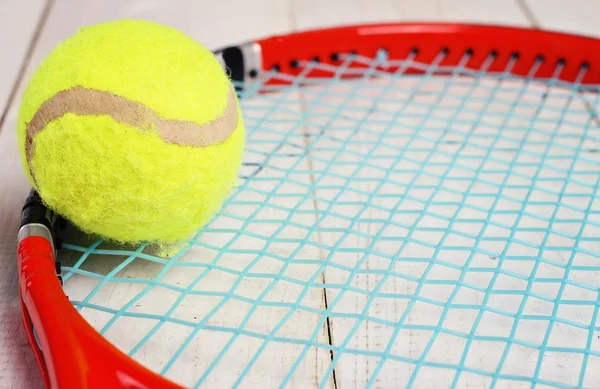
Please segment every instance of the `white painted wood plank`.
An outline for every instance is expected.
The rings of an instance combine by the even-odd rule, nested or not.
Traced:
[[[261,36],[301,29],[350,23],[401,20],[445,20],[525,25],[526,20],[513,2],[475,1],[427,1],[353,1],[323,0],[316,3],[296,0],[292,7],[287,2],[275,0],[255,2],[239,1],[235,5],[230,2],[217,3],[210,11],[205,5],[194,2],[164,2],[130,1],[86,2],[58,0],[51,17],[51,21],[32,60],[33,64],[39,62],[57,42],[73,33],[78,26],[118,18],[144,18],[175,26],[212,48]],[[6,171],[0,170],[0,183],[10,179],[11,185],[2,187],[0,203],[9,216],[0,220],[9,220],[0,226],[4,232],[16,228],[20,206],[28,188],[20,172],[20,165],[14,149],[16,140],[10,136],[0,135],[0,145],[5,153],[0,154],[0,164],[7,167]],[[347,369],[336,373],[350,387],[360,386],[366,377],[365,372],[358,369],[356,374]],[[378,335],[382,329],[376,325],[359,331],[366,336],[364,340],[357,338],[357,342],[369,342],[380,348],[385,335]],[[0,252],[2,258],[14,259],[14,236],[9,234],[2,237]],[[218,325],[239,320],[238,306],[232,305],[223,317],[219,317]],[[397,373],[389,373],[387,366],[379,376],[386,382],[393,382],[398,377]],[[298,333],[305,337],[309,325],[297,327],[287,329],[286,335]],[[4,127],[13,130],[16,106],[13,106]],[[214,273],[215,278],[207,281],[206,288],[215,288],[224,281]],[[281,317],[279,312],[264,313],[264,321],[271,322]],[[375,303],[375,312],[385,315],[391,307]],[[318,381],[324,362],[319,355],[314,361],[320,364],[315,370]],[[293,298],[294,294],[290,292],[279,295],[286,301]],[[344,334],[343,323],[338,322],[334,324],[339,327],[338,338]],[[126,337],[128,333],[116,331],[112,334],[117,338]],[[372,286],[375,281],[364,278],[360,281]],[[4,284],[16,291],[15,281]],[[359,239],[348,244],[366,244]],[[300,378],[296,385],[308,384]],[[181,332],[173,331],[175,337],[181,336]],[[216,374],[211,382],[219,382]],[[189,314],[194,312],[184,310],[181,314]],[[248,285],[260,289],[263,285]],[[370,362],[356,361],[368,366]],[[310,297],[311,301],[318,302],[317,298]],[[15,310],[10,314],[14,316],[19,311]],[[31,370],[23,368],[30,376]],[[347,360],[344,366],[352,366]],[[259,379],[255,385],[265,382]],[[278,349],[284,353],[290,350]],[[319,341],[327,341],[320,336]],[[252,290],[245,290],[249,295]],[[373,369],[373,362],[368,369]]]
[[[119,1],[115,0],[98,2],[92,1],[56,0],[49,22],[33,62],[42,58],[53,48],[55,44],[73,34],[79,27],[92,24],[121,19],[143,19],[172,26],[179,29],[209,48],[214,49],[232,43],[238,43],[260,35],[268,35],[291,30],[289,17],[290,9],[288,1],[262,0],[248,2],[237,0],[214,3],[209,8],[206,3],[181,0],[175,1],[151,1],[135,0]]]
[[[600,16],[600,2],[593,0],[579,0],[575,1],[561,0],[525,0],[527,5],[541,28],[571,33],[581,34],[596,37],[600,37],[600,24],[598,20]]]
[[[0,274],[0,388],[41,388],[42,384],[40,375],[32,353],[27,343],[22,323],[18,294],[18,283],[16,261],[16,238],[20,220],[20,210],[29,190],[28,185],[22,173],[19,155],[14,152],[17,142],[14,127],[17,119],[12,115],[7,118],[4,127],[0,133],[0,264],[3,270]]]
[[[529,23],[525,16],[521,11],[516,1],[474,0],[461,0],[457,1],[449,0],[425,0],[421,1],[399,0],[389,0],[393,1],[396,7],[406,20],[421,21],[431,21],[475,23],[506,25],[527,26]]]
[[[6,1],[0,2],[0,51],[2,54],[2,61],[0,61],[0,116],[4,111],[14,85],[25,60],[26,54],[29,48],[39,22],[43,11],[46,4],[46,0],[24,0],[22,1]]]
[[[477,0],[463,0],[459,1],[447,0],[421,0],[417,1],[405,0],[330,0],[326,1],[314,0],[294,0],[294,14],[296,18],[296,26],[299,30],[339,25],[345,25],[359,23],[373,23],[394,21],[433,22],[437,21],[444,22],[452,21],[457,22],[528,26],[528,21],[520,11],[518,5],[513,1]]]
[[[302,30],[357,23],[367,23],[398,20],[402,15],[390,0],[371,0],[373,1],[355,0],[351,1],[339,0],[318,1],[314,0],[293,0],[295,21],[295,25],[298,30]]]
[[[11,126],[14,122],[10,116],[5,121],[5,126],[0,131],[0,262],[3,270],[0,274],[0,388],[26,387],[31,388],[42,388],[33,355],[27,344],[21,321],[16,274],[16,262],[15,239],[20,217],[19,210],[23,196],[26,192],[26,186],[19,172],[19,161],[13,150],[15,139]],[[0,119],[4,112],[16,84],[30,46],[46,5],[46,0],[25,0],[16,2],[0,2],[0,50],[2,57],[0,64]]]

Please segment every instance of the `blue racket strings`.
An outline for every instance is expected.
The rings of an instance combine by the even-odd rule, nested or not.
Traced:
[[[100,240],[84,244],[67,237],[62,250],[65,291],[81,314],[103,335],[128,355],[168,378],[189,387],[243,387],[260,379],[262,387],[454,388],[477,387],[600,388],[600,258],[600,86],[581,85],[586,67],[572,84],[559,80],[563,64],[557,64],[552,77],[541,79],[535,76],[542,60],[533,64],[527,77],[513,76],[510,71],[520,59],[512,58],[501,73],[488,70],[497,58],[491,56],[477,69],[467,68],[469,53],[455,66],[442,66],[446,53],[441,51],[431,64],[419,63],[416,53],[403,60],[392,60],[382,51],[372,58],[354,54],[342,55],[337,65],[301,61],[299,76],[269,71],[242,87],[241,102],[247,133],[247,146],[239,183],[217,216],[169,258],[152,253],[152,244],[117,248]],[[330,77],[314,78],[315,70],[327,72]]]

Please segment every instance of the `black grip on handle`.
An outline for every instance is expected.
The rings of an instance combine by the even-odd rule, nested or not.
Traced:
[[[234,82],[239,83],[244,82],[244,72],[245,74],[244,57],[241,48],[236,46],[232,46],[220,50],[223,60],[225,66],[228,71],[230,77]]]
[[[42,224],[47,227],[49,231],[53,233],[57,220],[57,215],[45,206],[38,193],[32,189],[22,209],[20,228],[28,224]]]

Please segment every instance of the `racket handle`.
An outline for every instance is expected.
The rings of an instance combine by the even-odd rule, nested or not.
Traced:
[[[19,240],[18,261],[20,277],[20,292],[23,308],[23,316],[29,342],[35,353],[43,375],[47,388],[74,389],[126,388],[131,389],[148,389],[152,388],[183,389],[133,361],[105,339],[88,324],[79,314],[65,295],[56,273],[54,250],[50,241],[44,236],[29,235]]]
[[[25,328],[28,342],[34,354],[37,363],[40,368],[46,388],[57,387],[51,383],[51,379],[48,368],[47,363],[52,363],[52,358],[44,358],[42,351],[43,347],[39,344],[34,332],[34,320],[39,318],[39,312],[30,312],[25,301],[32,301],[32,294],[30,291],[36,290],[35,284],[29,283],[35,279],[36,265],[41,265],[40,274],[43,278],[44,269],[47,268],[47,263],[51,263],[54,259],[54,253],[52,247],[47,239],[38,237],[31,236],[19,241],[18,253],[19,285],[20,285],[19,292],[23,324]],[[56,277],[56,273],[51,276]],[[56,381],[53,376],[52,381]],[[31,316],[34,315],[33,320]]]
[[[61,285],[56,273],[54,250],[52,245],[46,236],[29,235],[25,237],[20,237],[18,252],[18,260],[20,280],[20,294],[22,302],[24,323],[29,343],[34,352],[42,373],[47,388],[84,388],[88,387],[77,374],[81,360],[70,366],[65,363],[72,357],[79,359],[79,352],[77,344],[76,334],[71,331],[66,331],[68,318],[64,313],[66,306],[70,304],[67,298],[62,291]],[[30,225],[36,229],[43,231],[38,225]]]
[[[152,372],[125,355],[90,326],[69,301],[63,290],[56,259],[55,243],[53,233],[57,218],[54,213],[45,207],[36,192],[32,191],[23,208],[20,230],[18,236],[18,265],[22,316],[29,344],[33,350],[47,389],[97,389],[113,388],[146,389],[152,388],[181,389],[181,387]]]

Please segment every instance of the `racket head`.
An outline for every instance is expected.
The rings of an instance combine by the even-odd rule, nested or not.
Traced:
[[[328,80],[364,79],[367,71],[370,77],[387,74],[418,75],[430,77],[435,66],[435,75],[452,75],[458,66],[465,75],[477,76],[485,65],[485,75],[497,77],[507,73],[516,79],[551,80],[552,85],[597,94],[600,81],[600,41],[591,38],[529,29],[455,24],[383,24],[385,25],[353,26],[320,30],[267,38],[218,51],[238,88],[242,100],[263,94],[285,93],[292,88],[326,85]],[[54,236],[56,222],[34,194],[27,204],[37,207],[39,220],[23,218],[21,231],[30,231],[19,236],[19,271],[23,318],[29,341],[48,387],[75,387],[79,388],[110,387],[155,387],[176,388],[180,386],[141,365],[109,342],[81,316],[64,294],[60,279],[56,273]],[[248,164],[246,180],[258,171],[260,166]],[[39,223],[47,228],[34,229]],[[382,63],[372,64],[378,57]]]

